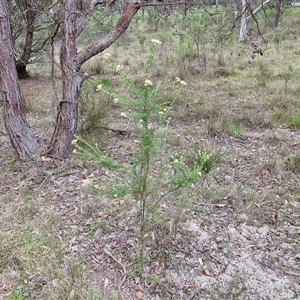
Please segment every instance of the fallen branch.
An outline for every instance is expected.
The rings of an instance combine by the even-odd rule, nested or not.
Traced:
[[[123,300],[125,299],[123,295],[121,290],[122,286],[124,283],[126,279],[127,275],[127,271],[125,266],[116,258],[106,249],[104,247],[103,251],[108,255],[123,268],[124,276],[122,280],[118,285],[118,289],[121,299]]]

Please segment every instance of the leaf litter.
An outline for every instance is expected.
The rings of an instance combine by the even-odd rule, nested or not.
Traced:
[[[134,224],[134,204],[131,199],[125,199],[124,205],[93,193],[82,187],[82,181],[92,173],[98,174],[91,161],[83,162],[74,156],[61,164],[44,157],[34,165],[17,161],[9,163],[13,157],[7,136],[2,136],[0,193],[1,197],[0,234],[7,243],[12,243],[20,233],[30,226],[29,233],[33,239],[41,232],[57,238],[62,259],[49,268],[56,271],[50,276],[42,272],[45,260],[36,261],[31,272],[45,283],[38,285],[31,278],[25,289],[29,299],[38,299],[47,291],[52,293],[52,299],[61,299],[61,281],[56,278],[64,260],[79,261],[88,268],[88,275],[83,284],[82,298],[88,298],[89,292],[100,290],[109,299],[118,294],[121,299],[292,299],[300,299],[300,256],[299,237],[300,231],[299,176],[285,167],[285,159],[296,154],[300,135],[288,128],[278,128],[278,135],[284,136],[280,145],[269,142],[274,132],[258,129],[247,128],[241,138],[223,134],[209,135],[205,122],[190,122],[178,120],[171,129],[180,137],[176,141],[176,150],[183,153],[194,147],[221,149],[224,154],[222,162],[217,171],[203,180],[193,191],[199,197],[187,208],[173,240],[164,241],[162,236],[152,238],[147,245],[148,263],[145,271],[149,279],[145,285],[141,277],[132,271],[136,245],[136,238],[130,227]],[[0,297],[5,297],[19,285],[23,270],[12,264],[18,258],[24,261],[25,255],[20,245],[20,251],[14,251],[8,256],[9,262],[0,259],[2,265]],[[110,131],[107,152],[117,159],[130,163],[129,148],[122,145],[130,145],[134,139],[134,134],[123,136]],[[20,196],[20,185],[27,187],[29,197]],[[46,136],[50,134],[49,127],[40,128],[39,134]],[[120,129],[124,125],[113,120],[110,127]],[[70,289],[69,295],[78,296],[78,289]],[[160,239],[162,246],[156,242]]]

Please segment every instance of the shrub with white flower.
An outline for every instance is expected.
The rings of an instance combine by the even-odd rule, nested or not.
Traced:
[[[110,59],[111,58],[111,54],[107,53],[105,53],[103,57],[105,58],[103,59]]]
[[[117,66],[116,64],[115,69],[118,73],[122,71],[123,67],[124,66],[118,65]]]
[[[137,202],[137,238],[140,245],[138,253],[141,273],[143,270],[145,245],[147,241],[146,236],[154,230],[153,223],[161,213],[161,204],[167,196],[176,199],[182,190],[192,185],[194,181],[211,170],[214,161],[205,152],[200,152],[188,159],[182,156],[169,158],[161,154],[168,139],[168,127],[171,119],[169,115],[170,110],[187,83],[178,77],[174,80],[165,84],[151,80],[151,69],[156,51],[161,43],[158,39],[151,39],[152,47],[146,65],[143,84],[137,83],[128,78],[122,67],[115,64],[110,55],[106,55],[108,61],[130,89],[132,96],[123,96],[108,90],[100,84],[97,87],[97,91],[106,93],[112,97],[113,101],[123,106],[124,111],[120,113],[120,117],[131,119],[133,125],[136,125],[135,138],[133,145],[132,160],[130,168],[132,171],[129,183],[128,177],[124,178],[121,185],[115,183],[115,179],[106,181],[111,185],[105,190],[99,190],[99,193],[108,196],[112,199],[121,199],[129,192]],[[114,166],[113,161],[102,153],[98,145],[92,145],[75,136],[75,146],[79,154],[97,159],[98,163]],[[165,101],[164,92],[171,89],[174,91],[173,97]],[[170,203],[170,210],[178,211],[176,204]],[[87,179],[83,184],[89,184]],[[108,178],[109,173],[104,172]],[[171,222],[170,218],[164,218]],[[156,171],[159,165],[159,172]],[[97,181],[93,177],[92,181]]]
[[[163,43],[157,39],[151,39],[151,41],[153,44],[160,45]]]
[[[153,84],[151,80],[147,79],[146,78],[144,85],[145,86],[152,86]]]

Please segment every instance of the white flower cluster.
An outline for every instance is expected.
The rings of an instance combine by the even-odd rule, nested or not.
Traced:
[[[176,77],[175,80],[177,82],[184,86],[188,85],[187,84],[186,82],[182,80],[178,77]]]
[[[144,85],[145,86],[152,86],[153,84],[151,80],[147,79],[146,78]]]
[[[151,39],[151,42],[154,44],[158,45],[162,44],[162,42],[156,39]]]
[[[105,53],[103,57],[106,59],[109,59],[111,56],[111,54],[107,53]]]
[[[124,67],[120,65],[116,65],[115,69],[117,72],[121,72],[123,68]]]

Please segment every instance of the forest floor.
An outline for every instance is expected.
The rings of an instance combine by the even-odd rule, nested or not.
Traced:
[[[0,299],[231,299],[300,299],[300,130],[272,119],[273,114],[266,102],[262,104],[260,99],[251,93],[241,96],[231,86],[229,94],[226,86],[234,84],[220,78],[219,84],[210,80],[194,83],[186,92],[189,99],[201,99],[189,105],[185,101],[185,94],[171,112],[169,152],[185,153],[193,149],[204,149],[210,151],[222,151],[222,160],[215,172],[198,181],[186,195],[186,204],[182,210],[175,234],[169,239],[170,228],[168,224],[158,226],[146,246],[146,264],[143,279],[134,268],[137,243],[136,234],[132,229],[135,223],[135,202],[128,196],[122,201],[109,199],[94,192],[82,185],[93,173],[101,182],[106,180],[103,171],[92,160],[75,155],[64,161],[57,161],[43,156],[36,162],[22,162],[16,159],[2,122],[0,141]],[[50,99],[52,95],[51,81],[31,79],[21,82],[23,96],[30,101],[30,110],[27,116],[41,147],[45,147],[52,133],[54,121]],[[130,176],[132,149],[136,135],[134,127],[129,119],[120,117],[120,107],[115,107],[107,122],[109,128],[122,131],[106,131],[103,139],[102,150],[122,163]],[[234,123],[238,116],[241,126]]]

